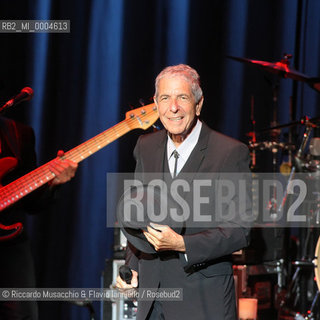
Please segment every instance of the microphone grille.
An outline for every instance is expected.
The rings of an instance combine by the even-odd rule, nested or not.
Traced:
[[[28,87],[26,87],[22,89],[21,92],[24,92],[31,96],[32,96],[34,92],[32,88]]]

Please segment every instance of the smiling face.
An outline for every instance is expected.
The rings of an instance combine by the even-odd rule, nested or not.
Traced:
[[[191,89],[191,84],[182,76],[177,75],[175,76],[169,76],[161,78],[158,85],[157,95],[155,98],[155,102],[157,106],[160,120],[169,133],[176,146],[179,146],[192,130],[196,123],[196,119],[200,114],[203,102],[203,97],[197,104]]]

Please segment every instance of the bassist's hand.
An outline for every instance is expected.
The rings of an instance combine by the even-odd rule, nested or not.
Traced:
[[[58,151],[58,153],[57,158],[56,158],[49,163],[49,168],[51,172],[55,174],[55,178],[54,179],[50,181],[49,185],[52,186],[56,186],[64,183],[67,182],[73,178],[77,169],[78,165],[77,163],[72,161],[68,159],[63,159],[63,155],[64,155],[63,151]]]

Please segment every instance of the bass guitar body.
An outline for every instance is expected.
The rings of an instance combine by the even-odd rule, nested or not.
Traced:
[[[5,215],[6,211],[0,213],[0,241],[6,241],[11,239],[15,237],[21,233],[23,229],[23,227],[22,223],[18,222],[14,224],[7,226],[2,224],[1,221],[1,215]],[[0,159],[0,181],[2,181],[3,177],[17,166],[17,159],[12,157],[7,157]],[[0,183],[0,190],[2,189],[2,185]]]

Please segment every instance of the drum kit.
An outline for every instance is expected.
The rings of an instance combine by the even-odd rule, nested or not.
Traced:
[[[244,264],[247,264],[247,276],[251,274],[260,275],[264,273],[275,273],[277,277],[276,289],[273,296],[273,305],[276,310],[276,317],[270,317],[264,318],[281,320],[290,319],[300,320],[305,319],[313,320],[320,319],[318,303],[320,288],[320,231],[320,178],[315,182],[319,192],[312,193],[317,197],[318,205],[316,209],[308,210],[309,224],[302,230],[294,230],[290,229],[285,231],[287,240],[283,241],[283,237],[274,237],[275,241],[269,237],[270,232],[274,234],[274,230],[267,232],[266,246],[281,239],[282,254],[292,239],[297,239],[289,248],[296,248],[296,254],[274,255],[275,259],[269,257],[262,261],[265,271],[259,271],[261,266],[254,266],[251,260],[248,264],[244,257]],[[256,130],[256,122],[254,118],[254,99],[251,97],[251,117],[252,131],[247,134],[249,138],[248,144],[251,156],[251,168],[253,172],[266,171],[259,161],[259,154],[269,154],[272,160],[272,172],[287,175],[289,182],[297,172],[309,174],[313,177],[320,177],[320,116],[312,119],[305,116],[298,120],[293,120],[292,99],[290,103],[290,122],[282,125],[277,123],[277,98],[278,88],[275,89],[273,99],[274,104],[272,121],[270,127],[259,131]],[[320,94],[320,78],[309,77],[290,67],[290,60],[293,56],[286,53],[280,62],[270,62],[230,56],[228,58],[263,70],[276,75],[278,79],[285,78],[305,83]],[[296,128],[300,128],[301,139],[297,139]],[[287,156],[288,161],[279,162],[280,157],[285,158],[283,154]],[[261,137],[268,136],[267,140],[260,141],[257,137]],[[281,135],[283,129],[288,129],[287,135]],[[259,299],[253,290],[249,293]],[[298,146],[296,140],[302,140]],[[260,315],[259,319],[265,319]],[[239,270],[244,268],[235,267]],[[283,203],[274,205],[279,206]]]

